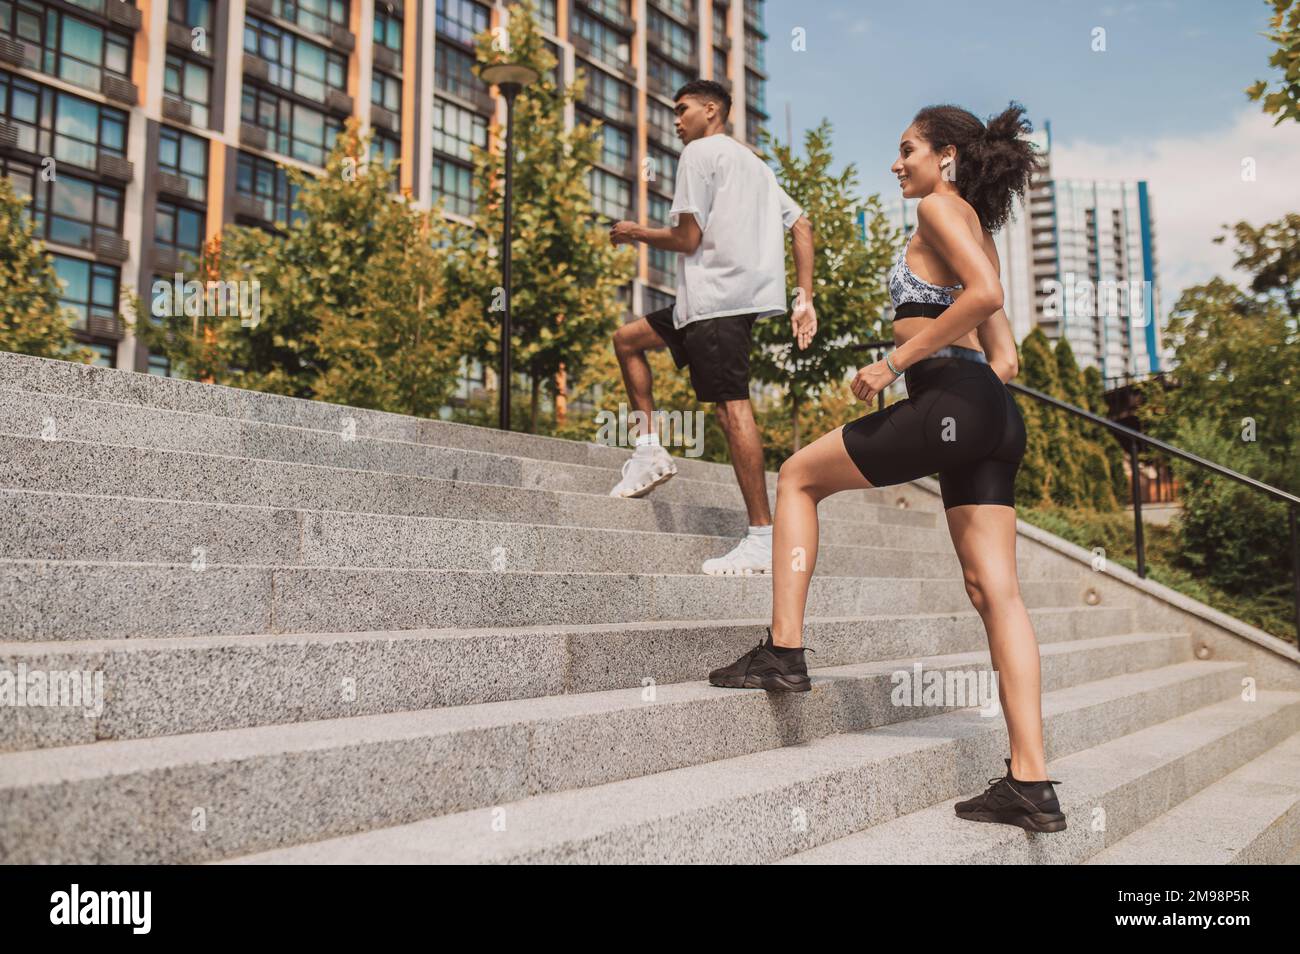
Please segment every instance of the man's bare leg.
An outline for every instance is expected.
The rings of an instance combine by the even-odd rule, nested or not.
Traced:
[[[654,407],[651,370],[644,351],[667,347],[666,343],[644,317],[625,324],[615,332],[613,339],[630,405],[633,410],[644,412],[647,422],[653,422]]]
[[[753,526],[769,526],[772,522],[766,483],[762,440],[754,417],[750,399],[717,402],[717,411],[720,424],[727,438],[734,471],[745,502],[749,524]]]

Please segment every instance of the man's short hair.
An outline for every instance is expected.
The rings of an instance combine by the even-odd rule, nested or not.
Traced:
[[[716,81],[700,79],[696,79],[688,82],[676,91],[674,101],[680,100],[683,96],[692,95],[704,99],[716,101],[720,106],[723,119],[726,120],[729,116],[733,99],[726,88]]]

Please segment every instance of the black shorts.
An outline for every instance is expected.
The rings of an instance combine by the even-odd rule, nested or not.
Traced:
[[[904,372],[908,398],[846,424],[842,431],[846,451],[867,480],[874,486],[894,485],[938,473],[944,508],[970,504],[1001,504],[1014,507],[1014,481],[1026,448],[1026,430],[1022,416],[1010,392],[989,365],[960,357],[927,357]]]
[[[698,401],[716,402],[749,399],[749,374],[753,324],[757,317],[757,313],[696,320],[677,330],[673,324],[673,306],[648,313],[644,318],[666,343],[678,369],[689,366],[690,380]]]

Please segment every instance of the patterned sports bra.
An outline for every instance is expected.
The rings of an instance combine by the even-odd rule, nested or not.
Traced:
[[[932,284],[919,279],[906,263],[906,254],[912,238],[916,234],[915,229],[896,259],[887,276],[887,281],[892,301],[896,311],[895,318],[911,316],[935,317],[955,300],[952,292],[962,290],[962,285],[944,286]],[[904,315],[897,312],[901,305],[912,303],[933,306],[924,309],[914,308],[903,309]]]

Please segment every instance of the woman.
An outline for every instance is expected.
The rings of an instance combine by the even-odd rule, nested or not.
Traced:
[[[867,404],[900,376],[905,376],[908,398],[843,425],[791,456],[780,469],[773,535],[773,620],[765,642],[709,677],[714,686],[807,692],[810,687],[802,644],[802,622],[818,545],[817,502],[838,491],[899,484],[938,472],[945,514],[971,602],[984,622],[1012,748],[1005,777],[993,779],[985,794],[955,806],[960,818],[1014,824],[1035,831],[1062,831],[1066,824],[1046,769],[1042,734],[1039,654],[1035,635],[1019,591],[1015,550],[1014,481],[1027,441],[1023,419],[1005,383],[1019,372],[1016,348],[1005,312],[993,233],[1008,220],[1014,195],[1023,195],[1038,164],[1031,144],[1020,135],[1032,129],[1015,103],[986,126],[970,112],[948,104],[923,108],[902,135],[893,169],[905,198],[919,198],[917,226],[888,275],[894,308],[894,351],[858,371],[850,390]]]

